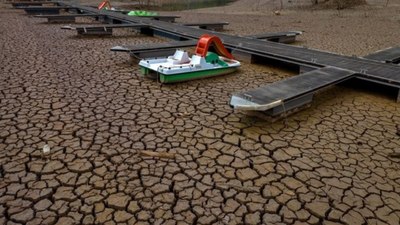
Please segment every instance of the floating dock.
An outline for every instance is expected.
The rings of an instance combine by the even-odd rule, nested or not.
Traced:
[[[263,111],[268,115],[274,117],[287,112],[288,110],[297,108],[312,102],[313,94],[317,91],[328,86],[336,84],[351,78],[356,74],[352,71],[328,66],[323,68],[314,70],[280,81],[235,95],[232,98],[230,104],[237,109],[255,111]]]
[[[165,43],[149,44],[142,45],[122,46],[116,46],[110,49],[113,51],[122,52],[128,52],[132,57],[141,59],[151,57],[155,57],[166,56],[170,55],[174,53],[176,49],[181,48],[195,47],[198,41],[194,39],[190,39],[190,40],[169,42]],[[295,37],[302,33],[299,31],[288,31],[290,32],[269,33],[265,33],[258,35],[247,36],[253,38],[271,41],[281,42],[287,43],[291,43],[295,41]]]
[[[309,104],[314,93],[324,88],[352,78],[365,80],[400,90],[400,66],[395,64],[399,62],[400,54],[399,48],[393,48],[385,50],[363,57],[351,57],[323,51],[257,39],[250,37],[243,37],[230,35],[213,31],[207,31],[207,33],[220,37],[227,48],[251,62],[256,59],[274,63],[282,63],[298,67],[299,71],[305,73],[299,76],[275,83],[258,88],[233,95],[230,104],[234,109],[268,111],[275,116],[283,112],[283,108],[287,111]],[[143,17],[134,17],[111,11],[99,10],[91,7],[83,6],[69,2],[57,1],[59,9],[76,9],[82,13],[91,14],[100,14],[105,17],[105,22],[113,23],[146,25],[147,27],[141,30],[143,34],[154,35],[159,35],[180,41],[185,40],[196,40],[205,33],[204,30],[163,21],[154,20]],[[254,104],[263,105],[270,105],[267,107],[254,107]],[[397,101],[400,101],[400,92],[398,92]],[[34,7],[38,13],[40,7]],[[43,10],[49,10],[45,6]]]

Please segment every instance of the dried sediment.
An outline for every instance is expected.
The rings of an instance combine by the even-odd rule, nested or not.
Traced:
[[[399,150],[400,144],[396,124],[400,124],[400,106],[387,96],[354,90],[347,87],[335,87],[317,96],[311,108],[289,117],[286,125],[281,121],[270,123],[231,110],[227,104],[231,93],[281,79],[289,75],[264,66],[244,64],[238,73],[211,79],[161,86],[154,81],[140,78],[138,67],[129,64],[126,55],[109,52],[109,47],[126,43],[149,43],[163,40],[138,35],[125,30],[118,30],[115,38],[76,38],[72,33],[59,29],[59,25],[47,25],[18,11],[2,8],[0,12],[0,41],[3,45],[0,58],[0,223],[52,224],[57,223],[74,224],[113,223],[140,224],[274,224],[282,223],[289,224],[336,224],[399,224],[400,195],[399,159],[387,156]],[[138,156],[142,150],[170,153],[176,159]],[[51,147],[51,152],[43,157],[41,150],[46,143]]]

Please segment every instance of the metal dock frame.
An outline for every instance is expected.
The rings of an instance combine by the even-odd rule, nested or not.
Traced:
[[[76,9],[76,7],[63,6],[60,4],[56,6],[26,6],[18,7],[18,9],[23,9],[29,15],[53,15],[60,14],[60,10],[69,10]]]
[[[209,31],[206,33],[219,36],[222,40],[225,46],[232,50],[248,55],[251,59],[255,58],[267,62],[282,63],[300,68],[306,68],[309,72],[314,68],[330,67],[348,71],[355,73],[355,78],[361,79],[380,84],[400,90],[400,66],[390,63],[383,63],[378,61],[357,57],[344,56],[329,52],[272,42],[268,42],[251,38],[234,36],[213,31]],[[153,34],[164,35],[168,37],[178,38],[180,40],[198,39],[204,32],[204,30],[188,27],[168,22],[152,20],[142,17],[132,17],[110,11],[102,11],[92,8],[68,2],[61,1],[59,4],[67,7],[76,8],[85,13],[98,13],[103,14],[106,18],[115,21],[148,25],[150,27],[146,29],[146,33]],[[336,84],[336,81],[325,85],[328,86]]]
[[[131,57],[139,59],[155,57],[161,57],[165,56],[172,55],[176,49],[181,48],[193,47],[197,45],[197,40],[192,39],[190,40],[186,40],[154,44],[137,45],[127,46],[116,46],[110,49],[111,51],[122,52],[128,52]],[[302,32],[290,31],[288,32],[280,32],[279,35],[276,33],[264,33],[261,35],[252,35],[247,37],[254,38],[259,38],[264,40],[280,42],[280,38],[283,38],[287,41],[289,41],[289,39],[285,39],[288,36],[292,36],[295,37]],[[290,40],[295,41],[295,38]]]
[[[46,18],[48,23],[75,23],[77,17],[89,17],[98,18],[103,16],[100,14],[67,14],[65,15],[36,15],[33,17],[40,18]]]
[[[112,35],[113,29],[116,28],[134,28],[139,29],[148,27],[148,25],[138,24],[111,24],[107,25],[89,26],[79,26],[75,27],[71,26],[65,26],[61,27],[61,29],[74,30],[76,30],[78,35],[86,35],[84,36],[91,35],[101,36],[106,35]]]

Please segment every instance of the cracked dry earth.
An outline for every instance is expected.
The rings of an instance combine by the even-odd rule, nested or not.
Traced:
[[[400,224],[400,160],[387,155],[399,150],[400,142],[396,127],[400,122],[400,105],[393,102],[393,97],[338,86],[318,95],[310,108],[289,117],[286,127],[282,121],[271,123],[231,110],[227,103],[231,93],[281,79],[289,75],[275,72],[265,66],[244,64],[240,72],[227,76],[178,84],[161,86],[151,80],[139,78],[139,68],[128,64],[127,55],[111,53],[108,48],[119,44],[149,43],[163,40],[143,36],[124,30],[118,30],[114,38],[76,38],[74,32],[60,30],[60,25],[44,24],[43,20],[29,17],[18,11],[1,7],[0,12],[0,166],[0,224],[352,224]],[[174,159],[145,157],[139,154],[141,150],[174,153]],[[46,143],[51,147],[50,154],[42,155],[42,149]]]

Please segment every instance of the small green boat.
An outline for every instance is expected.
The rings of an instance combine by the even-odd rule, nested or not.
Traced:
[[[176,50],[175,54],[172,56],[162,58],[144,59],[139,62],[142,74],[151,78],[157,78],[162,83],[172,83],[204,78],[222,75],[234,72],[240,67],[240,62],[233,59],[233,57],[224,47],[219,39],[215,36],[203,35],[198,42],[196,50],[196,54],[189,58],[188,52],[181,50]],[[214,44],[215,50],[221,54],[219,55],[213,52],[208,52],[209,44]]]
[[[148,16],[156,16],[159,14],[155,12],[151,12],[142,10],[134,10],[136,11],[131,11],[126,15],[133,16],[145,17]]]

